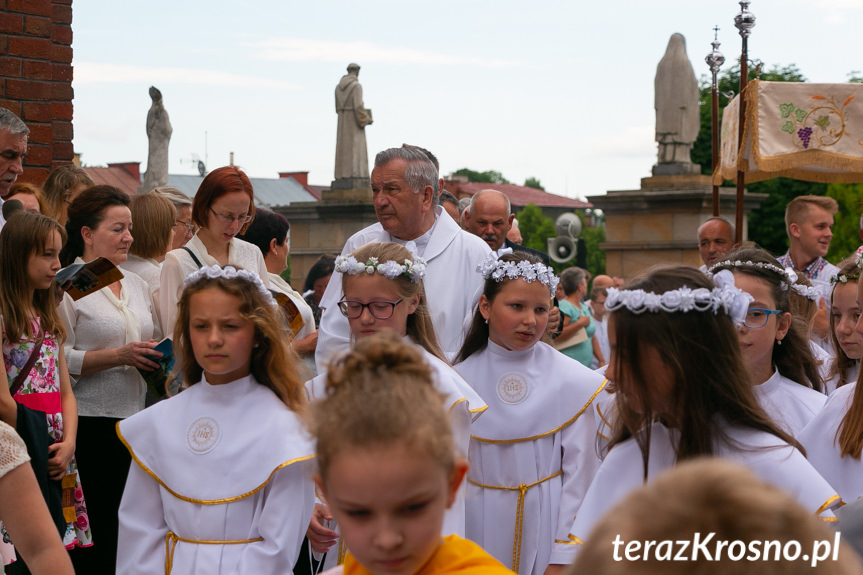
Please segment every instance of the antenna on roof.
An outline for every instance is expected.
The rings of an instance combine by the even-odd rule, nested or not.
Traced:
[[[207,174],[206,165],[195,152],[190,154],[191,157],[186,159],[181,158],[180,161],[181,164],[185,163],[189,163],[193,165],[192,167],[197,168],[199,175],[203,177]]]

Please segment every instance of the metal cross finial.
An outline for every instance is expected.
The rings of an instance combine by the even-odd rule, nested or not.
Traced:
[[[715,33],[715,40],[710,44],[713,46],[713,50],[706,56],[705,60],[709,67],[714,77],[714,82],[717,73],[724,62],[725,58],[719,50],[718,32],[719,28],[715,25],[714,29]]]

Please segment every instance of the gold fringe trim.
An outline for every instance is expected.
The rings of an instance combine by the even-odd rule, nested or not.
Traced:
[[[275,468],[264,482],[252,490],[238,496],[221,499],[209,500],[196,499],[184,496],[173,490],[152,471],[140,461],[127,441],[122,434],[119,427],[120,422],[117,422],[115,428],[118,437],[125,446],[133,459],[140,467],[167,491],[176,498],[187,502],[205,505],[214,505],[234,502],[248,497],[256,493],[268,484],[276,472],[295,463],[309,460],[314,458],[314,455],[310,455],[296,458],[281,464]]]
[[[551,435],[557,432],[575,422],[592,403],[596,397],[604,388],[608,382],[607,377],[593,394],[588,401],[573,417],[556,428],[541,434],[525,438],[509,440],[501,440],[489,439],[471,435],[471,439],[484,443],[495,444],[509,444],[532,441]]]

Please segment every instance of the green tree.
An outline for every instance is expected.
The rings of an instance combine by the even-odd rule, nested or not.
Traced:
[[[860,238],[858,232],[859,228],[860,208],[859,199],[863,193],[863,184],[829,184],[827,188],[826,195],[833,198],[837,201],[839,209],[836,215],[833,230],[833,236],[827,258],[833,262],[838,262],[855,252],[860,243]]]
[[[528,177],[525,181],[524,186],[542,190],[545,191],[545,188],[541,185],[540,180],[534,177]]]
[[[606,255],[604,250],[599,247],[601,243],[604,243],[606,238],[604,225],[596,225],[588,228],[581,213],[576,212],[576,214],[582,222],[582,228],[581,237],[585,239],[586,261],[587,268],[592,277],[606,273]]]
[[[456,175],[466,176],[470,182],[480,182],[498,184],[507,184],[512,183],[505,179],[500,171],[490,170],[483,172],[478,172],[467,168],[463,168],[453,172]]]
[[[774,178],[760,182],[750,183],[746,187],[750,193],[768,193],[768,198],[748,218],[748,239],[776,255],[784,253],[788,247],[784,219],[785,207],[790,200],[801,195],[826,195],[828,185],[784,178]],[[703,75],[700,82],[701,101],[700,112],[700,131],[691,155],[693,162],[701,165],[702,173],[711,174],[712,155],[711,150],[711,79]],[[761,79],[767,81],[803,82],[807,80],[795,64],[785,66],[775,66],[765,72],[763,67],[749,70],[749,80]],[[720,74],[718,81],[719,96],[719,128],[721,133],[721,114],[729,100],[724,94],[739,91],[740,68],[738,63]],[[724,185],[733,187],[735,182],[727,181]]]
[[[549,218],[543,215],[541,209],[531,202],[516,214],[523,240],[522,245],[544,252],[548,249],[547,243],[548,237],[556,237],[556,232],[554,222]]]

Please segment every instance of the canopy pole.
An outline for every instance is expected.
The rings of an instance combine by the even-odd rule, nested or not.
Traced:
[[[740,0],[741,11],[735,18],[735,24],[742,39],[742,50],[740,60],[740,90],[738,144],[738,163],[736,197],[736,214],[735,223],[736,230],[735,244],[741,244],[743,235],[744,181],[744,174],[740,169],[739,158],[744,154],[744,143],[743,139],[745,116],[745,90],[748,78],[748,38],[755,23],[755,16],[748,10],[749,0]]]

